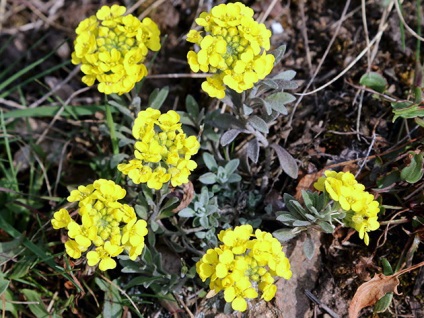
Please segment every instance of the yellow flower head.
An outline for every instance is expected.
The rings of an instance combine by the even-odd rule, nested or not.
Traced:
[[[202,281],[210,280],[209,287],[217,293],[224,289],[224,299],[231,304],[234,310],[243,311],[247,310],[247,300],[259,297],[259,292],[263,293],[261,297],[269,302],[275,295],[277,288],[274,282],[274,276],[282,277],[286,279],[290,279],[292,275],[289,261],[282,250],[281,243],[268,232],[257,230],[253,233],[253,228],[249,225],[242,225],[231,229],[223,230],[218,234],[218,238],[223,244],[218,247],[212,249],[208,249],[206,253],[196,264],[196,270]]]
[[[158,190],[162,188],[164,184],[170,181],[171,185],[175,187],[187,183],[189,174],[197,167],[196,161],[190,160],[192,155],[196,154],[200,146],[199,142],[195,136],[187,137],[181,127],[180,117],[178,113],[172,110],[162,114],[159,110],[149,108],[139,113],[134,123],[132,131],[133,135],[136,140],[134,154],[135,158],[126,163],[122,163],[118,165],[118,170],[129,177],[135,184],[146,183],[149,188]]]
[[[196,44],[199,48],[198,52],[188,51],[187,58],[192,72],[208,72],[215,73],[202,84],[202,89],[212,97],[224,98],[226,86],[240,93],[253,87],[255,83],[264,78],[271,72],[275,60],[273,55],[265,53],[270,47],[270,40],[271,32],[261,23],[256,22],[253,18],[253,10],[239,2],[226,4],[221,4],[212,8],[210,12],[204,12],[195,20],[198,25],[203,27],[204,31],[191,30],[187,35],[187,41]]]
[[[87,260],[90,267],[98,264],[101,271],[116,268],[116,262],[112,258],[126,250],[131,259],[135,260],[142,252],[144,245],[144,237],[148,234],[147,223],[143,220],[138,220],[134,209],[129,205],[120,203],[118,200],[125,198],[126,191],[111,180],[99,179],[87,186],[79,186],[77,190],[73,190],[68,198],[68,202],[78,202],[78,212],[80,223],[72,219],[69,213],[65,208],[55,212],[51,222],[54,229],[66,228],[69,238],[65,244],[66,253],[71,257],[77,259],[81,257],[83,253],[87,251]]]
[[[160,32],[157,25],[148,17],[141,21],[132,15],[124,15],[127,9],[123,6],[114,5],[110,6],[104,6],[94,15],[80,22],[76,30],[77,37],[74,42],[74,51],[72,55],[72,64],[81,64],[81,69],[84,74],[82,81],[89,86],[93,85],[97,79],[99,83],[98,90],[103,93],[108,94],[116,93],[121,95],[130,91],[138,81],[147,75],[147,69],[143,63],[149,50],[156,51],[160,50]]]
[[[379,228],[378,217],[377,215],[380,211],[378,201],[375,200],[373,195],[366,191],[365,190],[365,186],[357,182],[354,175],[349,172],[338,172],[327,170],[324,174],[326,175],[319,178],[314,186],[317,190],[327,192],[331,198],[333,200],[339,203],[341,209],[347,212],[344,221],[345,225],[354,229],[358,232],[361,239],[364,239],[365,244],[369,245],[369,237],[367,232],[375,230]]]

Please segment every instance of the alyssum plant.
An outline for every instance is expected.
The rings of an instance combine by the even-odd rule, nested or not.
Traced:
[[[189,183],[189,177],[198,164],[192,159],[202,146],[195,136],[187,136],[183,129],[181,116],[173,110],[163,114],[157,109],[163,101],[139,112],[133,122],[132,132],[135,142],[126,139],[123,145],[134,144],[133,156],[117,165],[117,170],[129,178],[127,190],[111,180],[101,179],[72,191],[67,201],[78,203],[77,213],[70,213],[66,208],[55,212],[51,222],[54,229],[67,229],[66,254],[75,259],[86,259],[89,266],[98,266],[102,271],[115,268],[117,264],[114,258],[120,258],[127,272],[140,273],[150,268],[152,277],[159,274],[155,266],[141,266],[144,257],[154,258],[155,234],[170,234],[159,219],[167,217],[178,228],[170,208],[176,200],[169,197],[171,189]],[[212,73],[201,86],[210,97],[222,99],[228,107],[225,114],[214,116],[215,123],[221,123],[220,128],[225,130],[220,141],[220,147],[226,148],[241,134],[248,134],[250,138],[244,149],[246,156],[256,164],[259,157],[260,148],[264,148],[268,159],[271,150],[275,152],[284,171],[291,177],[297,177],[297,165],[293,158],[278,144],[268,142],[267,135],[277,116],[288,114],[284,104],[294,101],[294,96],[282,90],[297,88],[293,71],[287,71],[266,79],[283,55],[284,47],[269,53],[271,32],[264,25],[253,20],[253,11],[240,2],[219,5],[200,15],[195,21],[204,30],[190,30],[186,39],[195,45],[195,50],[188,52],[187,57],[191,70]],[[103,7],[94,15],[82,21],[76,30],[75,51],[72,55],[72,63],[81,65],[84,83],[90,86],[97,82],[101,93],[124,95],[139,88],[137,84],[149,73],[144,63],[149,51],[157,51],[161,48],[159,28],[150,18],[140,21],[133,15],[125,15],[126,7],[117,5]],[[196,270],[202,280],[209,279],[211,289],[215,293],[223,290],[225,299],[234,310],[245,311],[248,307],[248,300],[259,297],[269,302],[276,294],[275,277],[290,279],[292,274],[289,263],[278,240],[270,234],[247,224],[234,227],[226,223],[217,237],[218,246],[207,250],[196,264]],[[237,173],[238,161],[234,158],[225,165],[229,178],[234,181],[241,179]],[[107,108],[108,124],[115,156],[119,146],[113,145],[115,129],[109,108]],[[218,206],[209,211],[215,218],[215,226],[222,229],[224,225],[216,214],[220,212]],[[219,204],[220,200],[211,200],[213,194],[204,189],[208,199],[203,205]],[[119,202],[129,193],[133,206]],[[217,169],[215,181],[223,181],[219,168],[216,164]],[[184,217],[200,216],[199,211],[193,211]],[[126,127],[119,127],[124,133],[129,131]],[[152,289],[163,291],[165,287]],[[134,98],[130,105],[137,104]],[[119,255],[125,251],[128,256]],[[151,281],[146,286],[154,286]],[[145,242],[146,234],[150,238]]]

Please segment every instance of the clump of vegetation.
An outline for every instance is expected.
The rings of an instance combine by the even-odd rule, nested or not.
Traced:
[[[103,6],[94,14],[78,23],[72,52],[66,61],[45,71],[44,75],[67,69],[72,62],[83,73],[81,90],[53,98],[48,92],[30,106],[25,100],[25,86],[38,85],[38,74],[19,82],[52,55],[47,55],[15,74],[8,67],[0,71],[1,101],[8,101],[7,107],[21,101],[25,106],[18,110],[0,109],[1,142],[0,179],[0,245],[2,265],[0,280],[3,316],[24,317],[99,316],[110,317],[151,316],[153,312],[165,310],[175,316],[184,309],[189,315],[204,302],[222,300],[227,304],[217,310],[229,314],[235,311],[255,313],[258,303],[266,302],[268,307],[297,292],[286,287],[279,296],[277,284],[297,277],[296,259],[289,258],[295,241],[303,240],[303,253],[309,261],[319,253],[311,232],[324,233],[336,245],[369,255],[369,264],[355,271],[361,275],[371,267],[376,276],[359,287],[350,304],[349,317],[357,317],[362,309],[374,305],[374,313],[388,311],[400,283],[398,277],[421,267],[423,263],[412,265],[414,255],[418,254],[424,226],[423,200],[422,101],[422,67],[417,67],[410,95],[402,99],[388,92],[389,80],[369,68],[359,80],[362,103],[366,91],[372,92],[370,102],[384,105],[388,101],[394,124],[401,122],[396,142],[379,139],[376,133],[381,117],[375,122],[371,139],[358,129],[362,107],[358,108],[357,142],[348,149],[353,155],[327,153],[320,142],[331,133],[351,134],[329,131],[322,138],[323,126],[296,113],[300,100],[308,95],[294,93],[302,84],[295,71],[281,66],[286,57],[286,45],[277,45],[269,26],[256,16],[254,10],[243,2],[215,5],[194,17],[193,24],[184,30],[186,65],[193,73],[186,77],[202,76],[201,90],[183,96],[184,104],[180,104],[174,86],[152,87],[148,76],[174,43],[161,33],[161,21],[135,14],[134,9],[119,5]],[[404,225],[409,239],[402,254],[381,259],[382,271],[372,261],[391,241],[398,224]],[[304,135],[296,142],[288,137],[300,127],[293,127],[296,120],[306,126]],[[31,130],[37,117],[54,119],[47,125],[39,123],[35,136]],[[72,98],[91,89],[86,99],[71,105]],[[391,1],[381,8],[385,11],[400,5]],[[53,128],[60,134],[60,141],[50,133]],[[39,106],[46,101],[52,102],[51,106]],[[7,50],[8,42],[0,50]],[[19,132],[25,125],[26,133]]]

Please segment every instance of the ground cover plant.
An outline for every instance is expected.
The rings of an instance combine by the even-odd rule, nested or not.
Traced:
[[[330,2],[320,1],[174,1],[0,1],[0,144],[0,255],[1,259],[0,292],[2,317],[416,317],[424,317],[424,255],[421,242],[424,238],[423,122],[422,98],[423,74],[421,45],[422,3],[391,0]]]

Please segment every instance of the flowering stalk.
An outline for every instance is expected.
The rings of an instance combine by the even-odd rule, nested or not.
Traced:
[[[110,180],[100,179],[87,186],[79,186],[77,190],[72,190],[67,200],[71,202],[78,202],[78,214],[80,218],[80,223],[72,219],[67,209],[61,209],[55,213],[51,222],[54,229],[67,229],[69,238],[65,244],[66,253],[72,258],[77,259],[81,258],[82,253],[86,252],[88,265],[93,266],[99,265],[100,271],[116,268],[116,262],[113,258],[126,251],[131,260],[135,260],[142,252],[144,245],[144,238],[148,233],[146,221],[138,219],[133,208],[127,204],[123,204],[117,201],[125,197],[127,191]]]
[[[253,10],[239,2],[226,4],[221,4],[212,8],[210,12],[204,12],[195,20],[198,25],[204,28],[204,31],[190,30],[187,36],[187,41],[198,45],[200,49],[197,53],[193,51],[188,51],[187,58],[192,72],[205,72],[214,73],[202,85],[202,89],[212,97],[224,98],[226,86],[239,93],[251,88],[255,83],[264,78],[271,72],[275,59],[273,55],[265,52],[270,49],[270,39],[271,33],[263,23],[256,22],[253,18]]]
[[[190,160],[192,155],[196,154],[200,146],[195,136],[187,137],[181,128],[180,117],[177,112],[172,110],[162,115],[158,109],[149,108],[140,112],[134,123],[132,131],[133,135],[136,140],[134,154],[135,158],[126,163],[122,163],[118,165],[118,170],[129,177],[135,184],[146,183],[149,188],[158,190],[162,188],[163,184],[170,182],[174,187],[187,183],[189,174],[197,167],[196,161]]]
[[[99,82],[98,89],[101,93],[109,94],[116,93],[120,95],[129,92],[141,79],[147,75],[147,68],[143,63],[149,50],[156,51],[160,50],[160,32],[157,25],[148,17],[141,21],[131,14],[124,16],[126,10],[125,6],[114,5],[110,6],[104,6],[94,15],[80,22],[76,30],[77,37],[74,42],[75,50],[72,54],[72,64],[81,64],[81,69],[84,74],[82,81],[90,87],[97,81]]]
[[[261,293],[261,298],[268,302],[274,297],[278,287],[274,284],[276,276],[290,279],[292,275],[289,261],[282,250],[281,243],[269,233],[257,229],[253,234],[253,229],[251,225],[242,225],[231,229],[223,230],[218,234],[218,238],[223,244],[218,247],[207,250],[206,254],[196,263],[196,270],[203,282],[209,279],[209,285],[210,289],[217,293],[224,290],[224,299],[231,304],[234,310],[243,311],[247,310],[247,300],[259,297],[259,293]]]
[[[377,215],[380,210],[378,201],[374,200],[374,196],[365,190],[365,186],[357,182],[353,174],[349,172],[338,172],[327,170],[324,176],[319,178],[314,185],[315,188],[320,191],[324,191],[338,204],[340,209],[346,211],[346,215],[343,221],[344,225],[355,229],[359,234],[360,238],[364,240],[365,244],[369,245],[369,237],[367,232],[376,230],[380,226]]]

